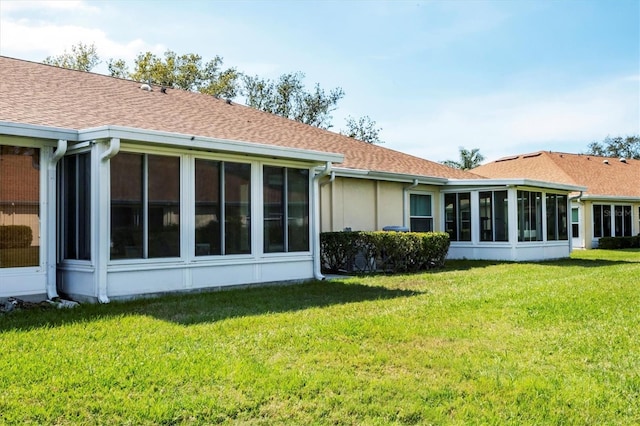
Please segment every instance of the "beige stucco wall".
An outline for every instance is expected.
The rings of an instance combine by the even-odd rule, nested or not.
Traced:
[[[379,181],[355,178],[336,177],[334,181],[330,183],[327,178],[321,184],[320,194],[321,200],[321,232],[341,231],[348,227],[355,231],[377,231],[388,225],[408,226],[408,202],[404,195],[405,189],[411,185],[406,183]],[[439,222],[440,199],[437,187],[419,185],[410,192],[428,193],[432,195],[434,220],[434,229],[438,230]],[[406,212],[403,206],[406,202]],[[402,215],[407,215],[406,219]]]

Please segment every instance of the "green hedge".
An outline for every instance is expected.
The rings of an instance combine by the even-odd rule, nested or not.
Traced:
[[[0,249],[25,248],[30,247],[33,239],[31,227],[24,225],[10,225],[6,226],[0,226]]]
[[[418,271],[443,266],[448,252],[450,241],[447,233],[381,232],[357,232],[328,232],[320,234],[322,270],[329,273],[350,272],[363,273],[381,271],[393,273]]]
[[[612,249],[635,248],[640,248],[640,235],[635,236],[627,237],[604,237],[600,238],[598,244],[598,248],[605,249]]]

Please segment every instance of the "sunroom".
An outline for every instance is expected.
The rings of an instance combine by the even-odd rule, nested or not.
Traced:
[[[443,207],[440,228],[449,234],[451,243],[449,254],[450,259],[476,259],[521,261],[550,259],[568,257],[571,251],[571,230],[569,212],[572,192],[583,191],[584,187],[524,179],[487,179],[480,181],[451,180],[441,191],[441,203]]]
[[[29,146],[50,145],[43,156],[48,162],[48,174],[40,177],[40,206],[48,213],[38,229],[43,256],[36,267],[42,277],[40,286],[28,291],[54,297],[59,294],[81,301],[101,301],[176,291],[190,291],[260,283],[303,280],[319,276],[317,180],[330,163],[342,161],[342,155],[114,126],[79,131],[65,142],[65,150],[56,163],[49,161],[56,142],[26,137]],[[22,268],[18,266],[0,272],[3,283],[10,282],[11,295],[20,297],[24,273],[34,274],[34,267]],[[13,129],[18,133],[29,133],[24,129]]]

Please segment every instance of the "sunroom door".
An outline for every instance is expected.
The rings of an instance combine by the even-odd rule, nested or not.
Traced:
[[[572,240],[572,248],[584,248],[584,235],[583,237],[584,230],[582,226],[582,219],[581,221],[582,214],[581,207],[572,206],[571,211],[571,218]]]

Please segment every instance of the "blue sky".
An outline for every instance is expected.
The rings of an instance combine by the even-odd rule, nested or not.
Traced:
[[[367,115],[377,122],[386,147],[437,161],[457,159],[459,147],[478,148],[490,161],[506,155],[544,150],[584,153],[589,143],[611,136],[640,134],[640,0],[494,1],[467,0],[439,1],[102,1],[26,1],[0,0],[0,55],[36,61],[61,53],[79,42],[95,44],[102,59],[124,58],[130,65],[138,52],[151,51],[159,55],[168,49],[180,53],[198,53],[206,60],[220,54],[226,67],[236,67],[241,71],[274,79],[286,72],[303,71],[309,88],[317,82],[326,90],[339,86],[347,93],[333,114],[334,131],[344,128],[345,117]],[[107,72],[104,64],[95,71]]]

